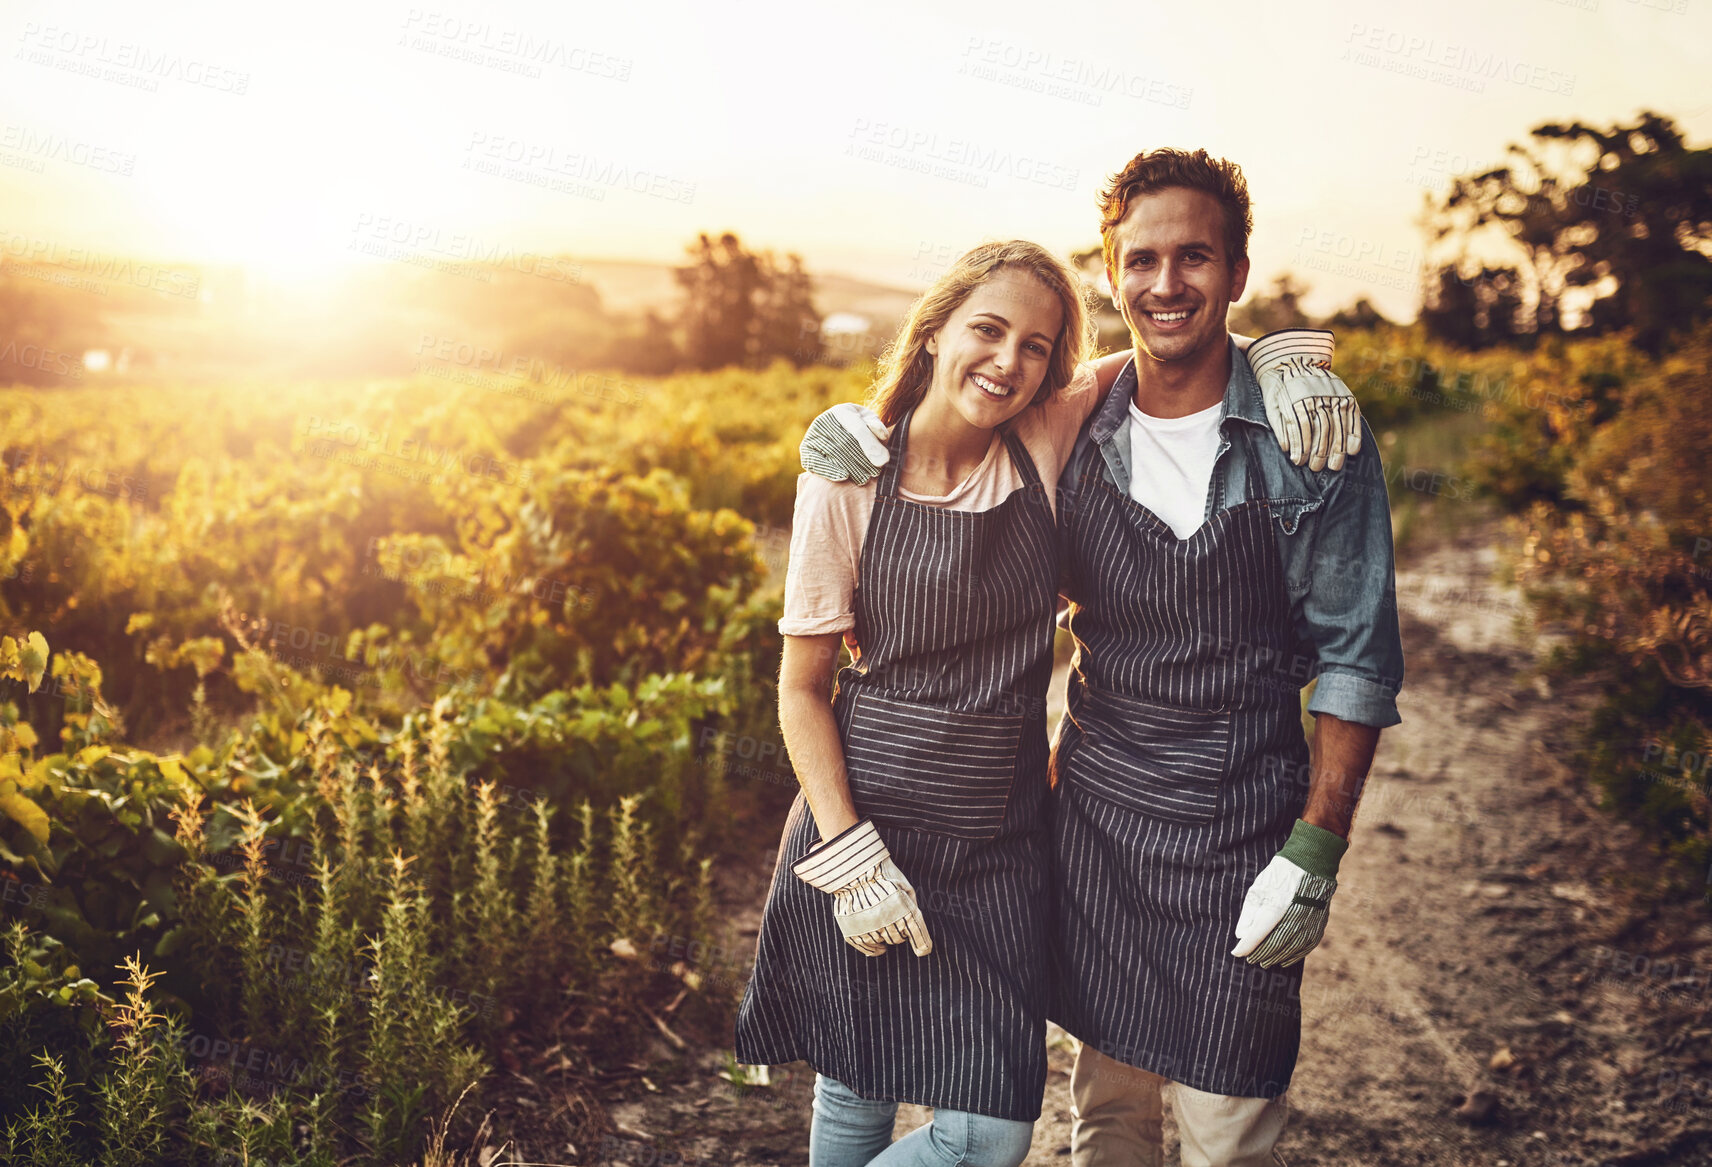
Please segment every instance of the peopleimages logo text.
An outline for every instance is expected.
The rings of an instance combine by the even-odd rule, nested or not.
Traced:
[[[1437,38],[1400,30],[1369,26],[1358,22],[1351,25],[1344,56],[1361,64],[1379,64],[1377,57],[1395,58],[1415,63],[1427,69],[1447,70],[1452,75],[1461,74],[1466,79],[1500,80],[1566,96],[1573,95],[1577,77],[1497,50],[1440,42]],[[1442,80],[1446,78],[1432,76],[1427,79]]]
[[[845,151],[868,160],[915,169],[907,164],[913,158],[925,167],[938,164],[983,180],[994,173],[1056,189],[1076,189],[1080,171],[1007,149],[962,138],[943,138],[936,132],[898,124],[857,118]]]

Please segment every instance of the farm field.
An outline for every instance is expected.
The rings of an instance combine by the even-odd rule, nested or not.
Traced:
[[[0,613],[12,635],[0,648],[0,873],[6,940],[0,959],[0,1114],[15,1162],[446,1163],[492,1151],[535,1162],[802,1162],[807,1112],[801,1066],[753,1086],[729,1059],[730,1037],[782,815],[796,787],[774,717],[778,611],[802,428],[825,405],[863,397],[869,369],[789,366],[671,376],[474,374],[450,355],[403,380],[11,389],[0,394]],[[1341,336],[1337,363],[1381,440],[1402,560],[1398,586],[1410,659],[1403,729],[1386,737],[1356,836],[1354,871],[1309,982],[1326,1015],[1308,1046],[1285,1154],[1375,1156],[1372,1162],[1597,1162],[1605,1150],[1696,1146],[1704,1001],[1651,971],[1700,969],[1711,933],[1694,919],[1704,802],[1690,781],[1657,779],[1695,729],[1695,700],[1623,702],[1648,676],[1635,636],[1694,658],[1701,626],[1648,615],[1705,601],[1687,526],[1705,493],[1674,496],[1683,513],[1627,511],[1607,465],[1630,441],[1688,450],[1705,418],[1670,393],[1692,384],[1704,339],[1656,363],[1611,340],[1463,354],[1404,329]],[[1062,1075],[1054,1075],[1035,1160],[1050,1163],[1066,1143]],[[1582,721],[1617,728],[1588,744],[1568,731]],[[1417,1049],[1398,1079],[1388,1050]]]

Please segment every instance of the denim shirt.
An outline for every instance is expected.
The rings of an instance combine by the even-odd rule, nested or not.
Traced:
[[[1269,500],[1297,636],[1301,681],[1319,678],[1307,710],[1366,725],[1386,727],[1400,723],[1395,698],[1403,679],[1403,657],[1395,594],[1393,543],[1388,498],[1377,442],[1363,417],[1361,451],[1339,471],[1294,466],[1279,445],[1267,417],[1260,387],[1243,352],[1230,344],[1231,372],[1221,407],[1220,436],[1204,517],[1247,501],[1247,467],[1252,456],[1257,486]],[[1070,513],[1083,465],[1095,449],[1104,460],[1104,478],[1127,497],[1131,478],[1130,402],[1137,384],[1133,355],[1104,400],[1085,424],[1060,481],[1059,515]]]

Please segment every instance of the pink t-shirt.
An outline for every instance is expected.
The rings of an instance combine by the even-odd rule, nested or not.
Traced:
[[[860,557],[878,488],[877,477],[860,486],[847,481],[833,482],[806,471],[798,480],[780,631],[784,635],[806,636],[846,632],[855,626],[853,596],[859,579]],[[1084,364],[1067,387],[1047,404],[1029,407],[1010,424],[1033,461],[1055,515],[1057,482],[1084,421],[1098,403],[1093,366]],[[924,496],[900,487],[899,496],[915,502],[965,511],[992,510],[1024,483],[1002,438],[995,438],[981,464],[948,495]]]

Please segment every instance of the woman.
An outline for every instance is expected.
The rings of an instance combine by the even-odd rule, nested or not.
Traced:
[[[950,1163],[1014,1165],[1025,1159],[1044,1090],[1045,931],[1048,889],[1046,689],[1050,680],[1057,577],[1053,487],[1085,410],[1040,408],[1068,388],[1090,346],[1089,320],[1077,278],[1047,250],[1015,240],[971,249],[913,307],[876,383],[875,410],[890,429],[888,464],[872,484],[834,483],[805,472],[799,483],[785,604],[779,710],[783,735],[803,788],[789,813],[761,929],[756,966],[738,1015],[736,1054],[751,1065],[805,1060],[817,1070],[809,1162],[816,1167]],[[898,1102],[934,1107],[934,1122],[891,1144]],[[860,661],[839,671],[836,696],[827,701],[842,635],[854,629],[864,649]]]

